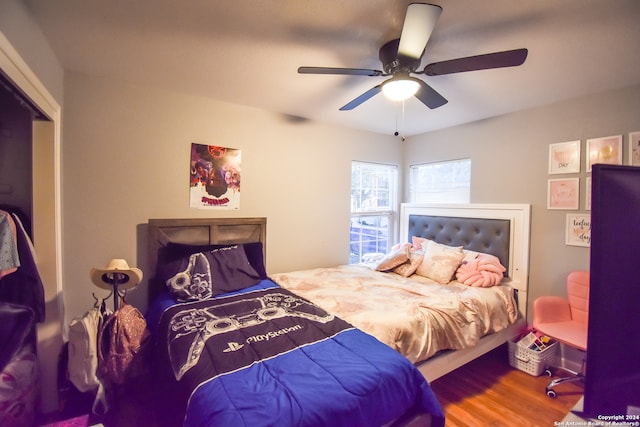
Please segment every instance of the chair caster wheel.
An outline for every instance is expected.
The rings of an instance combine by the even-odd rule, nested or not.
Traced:
[[[552,373],[550,369],[545,369],[544,372],[545,375],[549,377],[553,376],[552,375]]]
[[[546,391],[547,396],[555,399],[557,397],[557,393],[553,390],[550,390],[550,389]]]

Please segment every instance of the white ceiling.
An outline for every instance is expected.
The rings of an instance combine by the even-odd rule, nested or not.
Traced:
[[[640,84],[640,0],[432,0],[444,8],[422,59],[422,66],[435,61],[526,47],[530,53],[523,66],[430,77],[419,75],[450,102],[434,111],[412,98],[403,107],[379,94],[350,112],[337,109],[386,78],[378,77],[297,74],[298,65],[381,69],[377,49],[388,40],[399,37],[408,0],[108,0],[25,0],[65,69],[163,87],[272,111],[292,120],[313,119],[391,135],[397,130],[408,136],[606,90]]]

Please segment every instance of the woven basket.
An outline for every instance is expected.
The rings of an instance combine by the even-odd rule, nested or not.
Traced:
[[[519,369],[533,376],[539,376],[547,368],[553,366],[556,359],[558,345],[557,341],[551,344],[541,351],[533,350],[522,346],[511,340],[508,341],[509,358],[509,362],[512,367]]]

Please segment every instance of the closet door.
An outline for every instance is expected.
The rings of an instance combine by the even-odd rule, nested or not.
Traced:
[[[595,418],[606,415],[626,415],[635,409],[635,415],[640,409],[640,322],[638,318],[640,311],[640,275],[638,271],[640,248],[640,168],[597,164],[592,167],[592,222],[591,237],[589,325],[587,351],[584,409],[586,415]]]

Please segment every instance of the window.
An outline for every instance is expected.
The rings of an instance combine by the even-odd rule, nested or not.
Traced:
[[[397,166],[353,161],[352,166],[351,191],[350,257],[350,264],[361,262],[364,255],[372,253],[386,253],[389,248],[389,243],[393,237],[391,233],[394,228],[394,207],[397,203]]]
[[[413,165],[410,168],[410,201],[421,203],[470,203],[471,159],[456,160]]]

